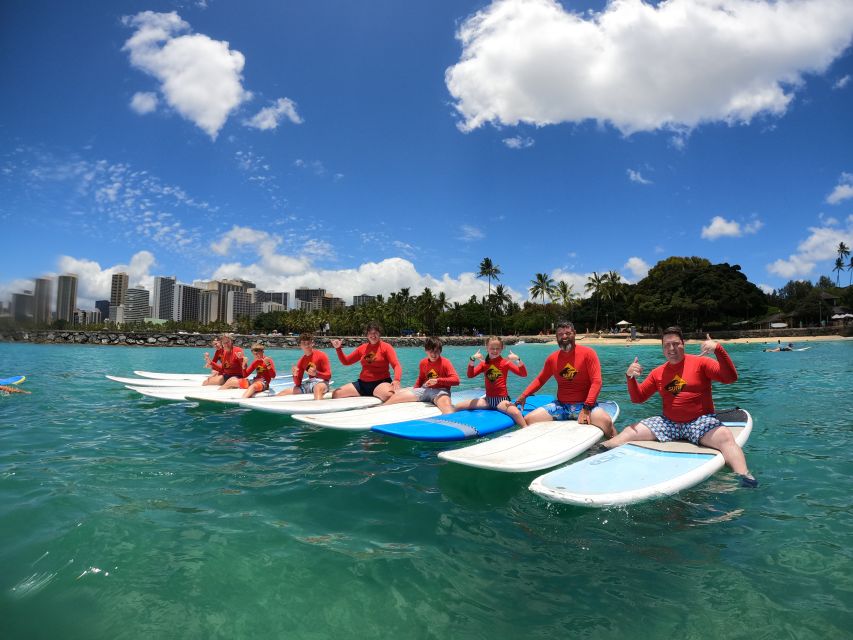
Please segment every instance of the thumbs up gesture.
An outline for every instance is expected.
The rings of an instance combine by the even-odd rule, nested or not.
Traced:
[[[638,357],[635,357],[634,361],[628,366],[626,373],[627,377],[636,378],[642,375],[643,368],[639,361]]]
[[[709,355],[713,353],[718,345],[718,343],[711,338],[710,334],[706,334],[706,340],[702,343],[700,351],[700,356]]]
[[[480,349],[478,349],[476,353],[474,353],[471,357],[472,360],[482,360],[483,357]]]
[[[508,359],[511,360],[518,360],[521,358],[511,350],[510,350],[508,355]]]

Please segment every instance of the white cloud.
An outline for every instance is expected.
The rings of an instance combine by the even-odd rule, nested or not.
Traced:
[[[709,225],[702,228],[701,236],[703,239],[714,240],[721,237],[739,237],[757,233],[764,225],[760,220],[755,219],[751,222],[742,225],[740,222],[727,220],[721,216],[715,216]]]
[[[318,176],[322,176],[326,174],[327,170],[322,161],[318,160],[309,161],[299,158],[293,162],[295,167],[311,171]]]
[[[296,103],[288,98],[280,98],[271,106],[262,109],[250,119],[243,122],[246,126],[262,130],[276,129],[284,118],[295,124],[300,124],[304,121],[299,115],[296,109]]]
[[[638,257],[630,257],[622,268],[625,270],[630,271],[636,280],[642,280],[648,273],[650,266],[646,261]]]
[[[151,92],[138,92],[133,95],[130,105],[132,110],[141,115],[144,115],[156,111],[158,104],[158,99],[156,94]]]
[[[230,114],[252,95],[242,87],[242,72],[245,61],[241,52],[230,49],[228,42],[215,40],[203,34],[182,34],[190,30],[190,25],[175,12],[163,13],[145,11],[132,16],[124,16],[123,23],[136,29],[122,49],[129,52],[131,64],[160,81],[159,88],[167,103],[185,118],[203,130],[214,140]]]
[[[851,80],[851,76],[849,75],[845,75],[835,82],[833,86],[834,89],[841,89],[847,86]]]
[[[772,263],[767,265],[768,272],[786,278],[804,277],[813,274],[817,264],[822,262],[828,264],[833,263],[837,255],[837,247],[842,241],[848,246],[853,246],[853,215],[847,218],[847,229],[841,229],[830,227],[809,227],[810,235],[797,246],[797,252],[791,255],[786,259],[778,259]]]
[[[536,143],[532,138],[528,137],[514,136],[515,137],[506,138],[502,141],[508,148],[515,149],[519,149],[530,148]]]
[[[844,172],[841,175],[838,183],[830,195],[826,198],[826,202],[830,204],[838,204],[848,199],[853,198],[853,174]]]
[[[766,294],[772,294],[774,290],[774,288],[767,284],[763,283],[760,283],[756,286],[760,289]]]
[[[461,239],[464,241],[471,241],[478,240],[484,238],[483,232],[479,228],[468,225],[462,225],[461,229],[462,235]]]
[[[627,174],[631,182],[634,182],[639,184],[646,185],[652,184],[653,182],[643,177],[640,172],[631,169],[627,169]]]
[[[686,131],[706,122],[747,123],[760,114],[784,115],[805,73],[822,73],[849,45],[853,28],[853,4],[848,0],[671,0],[654,4],[640,0],[611,0],[601,12],[591,12],[585,16],[568,11],[556,0],[496,0],[463,22],[456,35],[463,47],[459,62],[446,70],[445,81],[460,118],[459,128],[468,132],[490,122],[497,125],[543,125],[591,120],[611,124],[625,134],[662,129],[675,130],[682,146]]]
[[[128,264],[117,264],[103,269],[98,262],[88,259],[63,255],[58,258],[57,265],[60,274],[72,273],[78,276],[77,294],[78,298],[77,307],[83,309],[93,309],[95,300],[104,299],[109,299],[112,274],[119,272],[124,272],[128,274],[130,287],[140,285],[152,292],[153,286],[153,275],[149,272],[157,264],[154,255],[147,251],[140,251],[133,255]]]

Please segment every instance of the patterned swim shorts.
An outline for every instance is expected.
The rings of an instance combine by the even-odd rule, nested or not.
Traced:
[[[547,411],[554,421],[560,421],[577,420],[580,412],[583,407],[583,403],[563,403],[558,401],[554,401],[540,407]],[[594,406],[598,406],[597,402]]]
[[[663,416],[656,416],[644,419],[640,421],[650,429],[658,441],[663,442],[678,440],[685,440],[698,445],[701,438],[710,431],[722,424],[715,414],[706,414],[692,421],[685,423],[677,423]]]
[[[493,397],[487,396],[486,399],[488,406],[492,409],[496,409],[499,404],[505,401],[509,401],[510,400],[509,396],[499,397]]]

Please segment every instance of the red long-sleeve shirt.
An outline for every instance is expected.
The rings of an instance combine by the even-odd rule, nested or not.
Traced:
[[[569,352],[557,351],[548,356],[539,375],[529,384],[522,394],[526,397],[536,392],[553,376],[557,382],[557,400],[564,403],[576,403],[595,404],[602,386],[602,379],[599,359],[595,351],[587,346],[575,345]]]
[[[393,367],[394,373],[394,381],[400,382],[402,375],[402,368],[397,358],[396,352],[391,345],[380,340],[376,345],[365,343],[356,348],[350,355],[345,355],[341,347],[335,350],[341,364],[348,366],[360,361],[363,369],[358,379],[368,382],[379,381],[390,377],[390,368]]]
[[[253,371],[257,370],[256,379],[260,378],[265,380],[269,385],[276,376],[275,366],[271,358],[265,356],[262,358],[256,358],[247,368],[243,368],[241,377],[248,378]]]
[[[424,358],[419,364],[419,374],[414,386],[416,388],[421,387],[428,379],[436,379],[437,381],[433,389],[443,389],[449,391],[451,386],[460,385],[460,379],[453,365],[447,358],[440,356],[435,362],[431,362],[428,358]]]
[[[511,372],[521,377],[527,377],[526,366],[522,363],[520,367],[513,362],[501,356],[494,361],[487,357],[476,366],[469,360],[467,371],[467,378],[473,378],[484,372],[486,393],[487,397],[508,397],[507,380],[507,373]]]
[[[311,355],[303,355],[298,361],[296,365],[297,371],[294,377],[294,385],[297,386],[301,385],[303,376],[312,363],[316,370],[314,377],[322,379],[329,383],[331,376],[331,367],[329,358],[323,351],[312,351]]]
[[[715,412],[712,396],[712,381],[729,384],[737,380],[738,374],[732,361],[722,345],[718,344],[715,350],[716,360],[687,354],[677,366],[667,363],[654,369],[642,383],[638,384],[635,378],[627,378],[628,392],[633,403],[642,403],[649,399],[656,391],[662,398],[664,416],[675,422],[682,423],[690,422],[701,416]]]
[[[221,354],[221,364],[211,361],[211,368],[221,374],[226,375],[231,375],[242,376],[243,365],[242,364],[242,359],[238,356],[244,352],[240,347],[235,346],[229,351],[223,350]]]

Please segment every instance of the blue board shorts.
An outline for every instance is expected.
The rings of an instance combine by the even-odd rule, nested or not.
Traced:
[[[566,403],[555,401],[542,406],[541,408],[547,411],[554,421],[560,421],[577,420],[578,417],[583,407],[583,403]],[[599,406],[596,402],[593,408]]]
[[[392,383],[391,377],[376,381],[364,381],[360,379],[352,383],[355,388],[358,392],[360,396],[367,397],[372,397],[376,388],[383,383]]]
[[[640,422],[650,429],[658,441],[665,442],[676,440],[685,440],[698,445],[700,439],[710,431],[722,425],[722,423],[715,414],[706,414],[692,421],[685,423],[677,423],[663,416],[656,416],[644,419]]]
[[[315,388],[318,384],[326,384],[328,389],[329,384],[326,380],[319,378],[309,378],[301,383],[301,385],[294,387],[297,389],[303,394],[312,394]]]
[[[420,387],[410,389],[417,399],[419,401],[427,403],[434,403],[439,397],[446,396],[450,396],[449,392],[445,388],[441,388]]]

